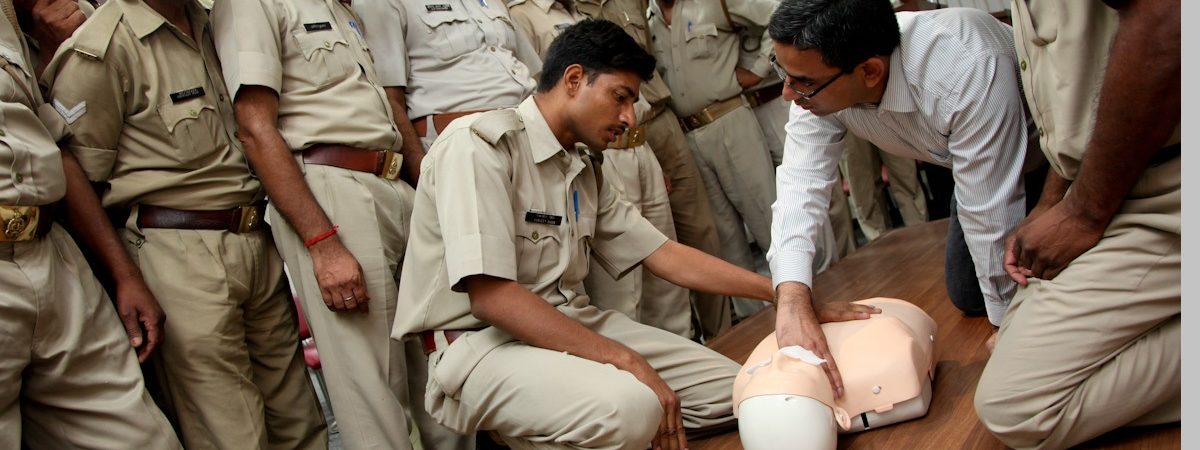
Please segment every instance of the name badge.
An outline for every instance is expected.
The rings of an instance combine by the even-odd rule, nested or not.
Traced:
[[[525,222],[535,223],[558,226],[562,223],[562,216],[536,212],[532,211],[528,211],[525,216]]]
[[[452,11],[452,6],[449,4],[426,4],[425,9],[429,12],[445,12]]]
[[[309,32],[332,30],[332,26],[330,22],[318,22],[314,23],[310,23],[304,24],[304,27],[307,32]]]
[[[205,90],[201,87],[195,87],[169,94],[170,99],[174,103],[178,103],[193,98],[205,96]]]

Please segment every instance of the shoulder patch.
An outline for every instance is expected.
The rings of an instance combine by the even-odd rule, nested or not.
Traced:
[[[68,45],[76,52],[101,61],[104,57],[117,27],[123,15],[121,9],[114,5],[108,8],[101,7],[86,21],[73,37]]]
[[[506,108],[480,113],[476,116],[470,125],[471,130],[478,136],[491,144],[495,144],[506,134],[510,132],[524,129],[524,124],[517,110],[513,108]]]

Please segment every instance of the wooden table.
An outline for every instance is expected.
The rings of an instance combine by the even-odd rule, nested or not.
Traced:
[[[984,343],[993,330],[985,317],[964,317],[949,301],[943,282],[944,244],[948,221],[941,220],[891,232],[853,253],[815,278],[814,298],[824,300],[857,300],[875,297],[889,297],[907,300],[923,308],[938,324],[936,356],[937,360],[933,401],[927,416],[921,419],[839,438],[839,449],[1004,449],[1003,445],[984,428],[973,411],[974,389],[989,355]],[[709,347],[743,364],[756,345],[774,329],[775,308],[767,308],[739,323],[710,343]],[[1180,445],[1180,424],[1119,430],[1086,443],[1083,448],[1126,449],[1179,449]],[[689,442],[690,450],[738,450],[742,448],[736,433],[732,432],[707,439]],[[780,449],[799,448],[782,443]]]

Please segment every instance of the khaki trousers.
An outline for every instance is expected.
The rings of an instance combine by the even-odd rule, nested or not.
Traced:
[[[175,433],[146,390],[138,362],[112,304],[70,236],[56,224],[48,236],[34,242],[0,243],[0,415],[0,448],[60,449],[71,448],[111,449],[181,449]]]
[[[430,355],[430,375],[426,403],[432,414],[449,427],[459,431],[494,430],[514,449],[611,449],[646,450],[659,425],[663,409],[652,391],[626,371],[568,354],[525,345],[493,327],[462,338]],[[571,305],[558,306],[558,310],[595,332],[615,340],[641,354],[680,398],[685,428],[696,428],[732,421],[732,384],[740,365],[703,346],[663,330],[637,323],[622,314],[587,306],[587,296],[577,297]]]
[[[677,117],[668,107],[657,116],[646,122],[647,141],[664,174],[671,184],[671,189],[668,195],[673,220],[679,242],[714,256],[721,256],[720,243],[706,189],[697,167],[698,163],[688,143]],[[730,327],[732,316],[731,301],[726,297],[692,290],[691,295],[702,337],[709,340]]]
[[[690,339],[693,335],[691,305],[688,290],[661,279],[639,265],[620,279],[615,279],[592,258],[590,271],[584,282],[586,290],[594,305],[601,309],[619,311],[638,322],[659,328]],[[629,149],[605,149],[603,169],[606,181],[620,192],[621,197],[635,206],[646,219],[671,240],[677,239],[662,171],[653,153],[648,146],[644,145]]]
[[[887,209],[887,193],[881,175],[881,166],[887,166],[891,197],[899,210],[905,226],[909,226],[927,222],[928,213],[924,193],[918,181],[916,164],[913,159],[895,155],[879,149],[869,142],[848,132],[845,138],[842,167],[850,192],[850,197],[861,227],[868,241],[875,239],[890,228]]]
[[[305,179],[319,204],[334,224],[339,225],[338,236],[362,267],[369,297],[369,313],[331,312],[323,303],[309,254],[301,240],[273,206],[268,212],[276,242],[287,266],[319,350],[331,404],[345,449],[406,449],[412,447],[409,434],[410,420],[420,428],[421,445],[431,450],[465,448],[473,437],[459,436],[440,427],[419,408],[409,409],[409,398],[421,398],[425,375],[424,354],[415,340],[397,341],[389,338],[396,310],[397,286],[406,245],[414,191],[402,181],[389,181],[370,174],[327,166],[305,165]]]
[[[144,229],[139,233],[124,229],[127,249],[137,262],[148,285],[168,317],[162,346],[156,353],[156,369],[187,449],[325,449],[328,442],[325,421],[303,365],[296,314],[283,278],[283,265],[267,230],[243,234],[211,230]]]
[[[1027,287],[1019,289],[1002,322],[996,347],[981,377],[975,396],[975,408],[982,422],[1004,443],[1015,448],[1066,448],[1128,424],[1143,425],[1176,421],[1180,419],[1181,367],[1181,228],[1180,157],[1145,171],[1096,246],[1075,259],[1054,280],[1032,280]]]

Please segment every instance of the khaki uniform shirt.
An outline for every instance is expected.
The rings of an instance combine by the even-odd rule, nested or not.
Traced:
[[[647,8],[646,0],[576,0],[574,4],[578,14],[591,18],[609,20],[619,25],[646,51],[654,54],[655,41],[649,32],[646,16]],[[668,100],[671,93],[659,73],[655,72],[652,79],[648,82],[642,83],[641,94],[649,103],[656,104]]]
[[[628,271],[667,241],[665,236],[644,219],[633,206],[623,200],[609,184],[599,187],[589,158],[582,158],[578,149],[564,149],[554,136],[532,97],[518,107],[479,114],[454,122],[442,133],[424,161],[412,218],[410,241],[399,289],[400,304],[392,337],[425,330],[477,328],[487,325],[470,314],[470,303],[462,282],[465,277],[482,274],[516,281],[552,305],[587,305],[587,297],[582,292],[582,282],[588,273],[589,255],[615,277]]]
[[[355,2],[355,8],[366,22],[369,40],[374,48],[379,72],[384,86],[405,86],[408,116],[413,119],[431,114],[514,107],[535,90],[536,84],[533,76],[541,71],[541,61],[532,45],[514,26],[502,0],[371,0]]]
[[[574,7],[569,8],[562,2],[554,0],[513,0],[508,3],[509,13],[513,21],[525,32],[539,55],[544,58],[553,40],[566,28],[584,18],[578,13]]]
[[[671,90],[673,107],[678,116],[685,117],[698,113],[710,104],[739,95],[743,91],[735,78],[734,67],[741,67],[765,79],[771,70],[768,58],[772,47],[769,37],[763,32],[757,48],[757,58],[741,56],[741,39],[728,22],[722,9],[720,0],[677,0],[673,7],[670,27],[663,19],[663,12],[656,1],[650,4],[649,29],[655,41],[655,54],[659,68]],[[773,11],[778,4],[777,0],[727,0],[728,10],[733,21],[740,26],[760,30],[765,28]]]
[[[1075,180],[1095,122],[1096,106],[1108,61],[1110,47],[1117,30],[1118,20],[1116,11],[1097,0],[1075,1],[1016,0],[1012,12],[1012,22],[1024,94],[1035,121],[1039,127],[1041,147],[1057,173],[1068,179]],[[1180,143],[1180,130],[1178,124],[1168,145]]]
[[[193,37],[189,37],[140,0],[110,0],[68,40],[47,67],[44,77],[51,90],[52,104],[69,124],[73,135],[66,143],[92,181],[109,181],[110,189],[101,196],[104,206],[128,207],[143,204],[194,210],[217,210],[249,204],[263,197],[260,183],[250,173],[244,152],[235,136],[236,124],[231,100],[225,89],[205,9],[193,2],[186,3]]]
[[[278,125],[280,133],[293,151],[300,151],[319,142],[382,150],[399,150],[401,142],[383,86],[374,69],[371,51],[362,36],[363,26],[348,6],[337,0],[229,0],[216,2],[212,14],[214,36],[229,92],[235,93],[243,85],[255,85],[267,87],[279,93]]]
[[[0,63],[4,70],[0,74],[0,206],[31,206],[48,204],[63,198],[65,187],[61,155],[56,142],[67,134],[66,125],[54,110],[44,103],[29,58],[28,48],[18,27],[0,16]]]

